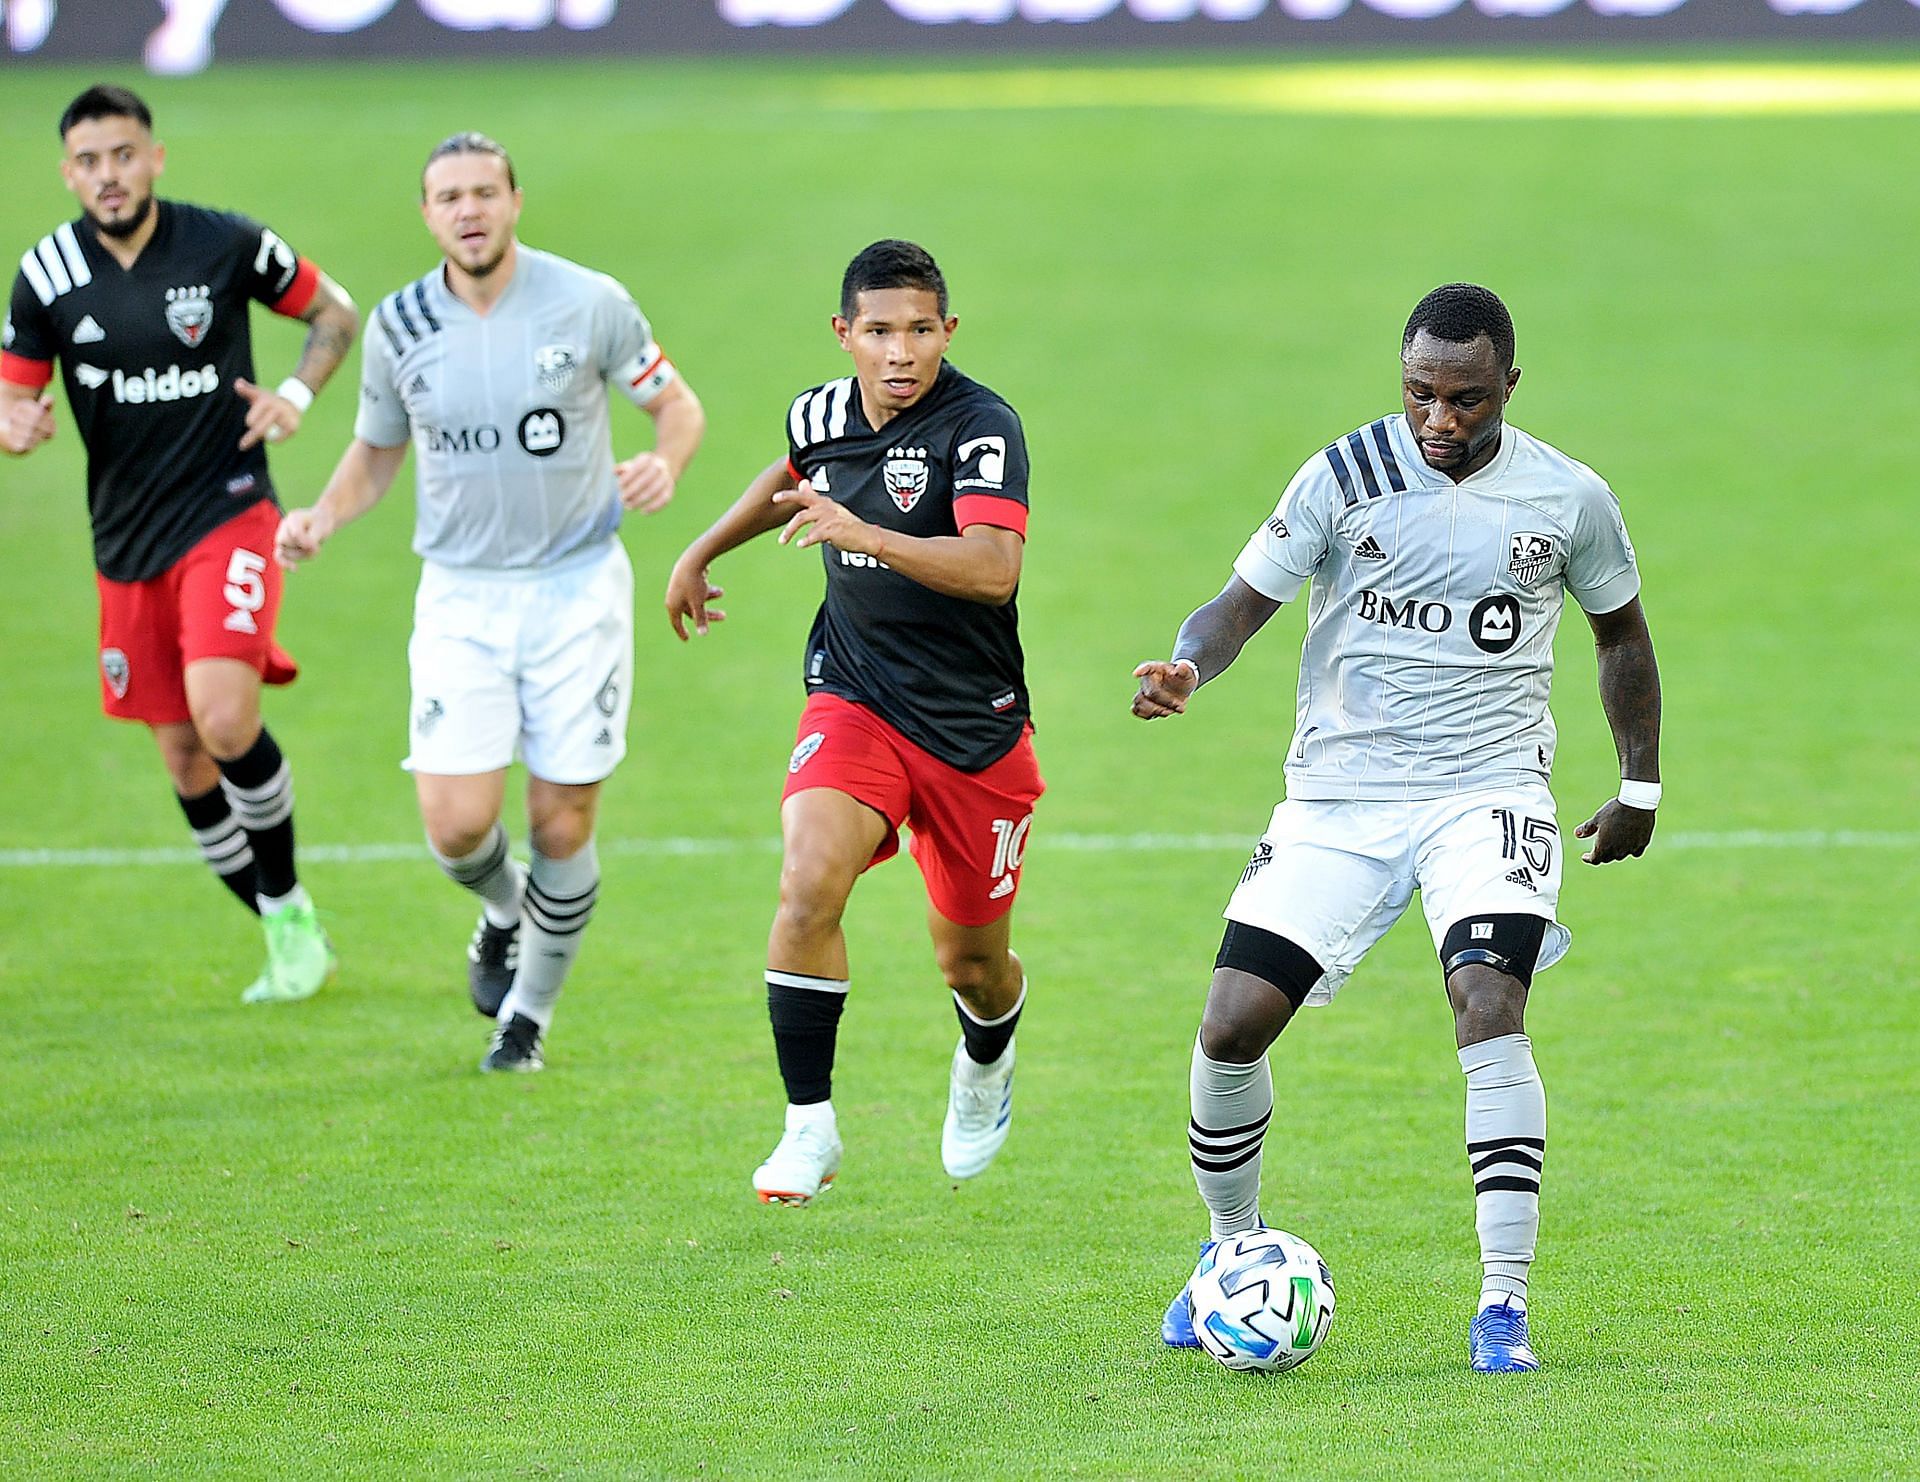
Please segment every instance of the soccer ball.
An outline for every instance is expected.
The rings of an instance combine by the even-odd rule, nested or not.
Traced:
[[[1227,1369],[1280,1372],[1301,1364],[1319,1349],[1329,1330],[1335,1304],[1334,1282],[1324,1260],[1308,1243],[1286,1232],[1261,1228],[1221,1239],[1201,1259],[1188,1287],[1193,1329],[1201,1347]]]

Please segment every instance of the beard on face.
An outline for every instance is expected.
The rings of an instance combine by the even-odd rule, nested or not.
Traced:
[[[150,194],[143,198],[132,214],[120,220],[104,221],[95,216],[94,224],[103,235],[118,239],[126,239],[139,231],[153,211],[154,197]]]

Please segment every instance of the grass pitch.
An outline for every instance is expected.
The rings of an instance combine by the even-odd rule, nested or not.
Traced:
[[[403,491],[292,581],[281,630],[306,674],[269,712],[297,770],[308,869],[345,959],[337,984],[306,1006],[243,1011],[254,932],[197,864],[87,863],[75,851],[180,850],[186,839],[145,736],[99,718],[81,473],[73,433],[0,475],[0,656],[9,723],[0,733],[0,967],[9,1036],[0,1074],[0,1387],[11,1415],[0,1466],[24,1474],[866,1476],[1911,1475],[1920,1446],[1915,898],[1920,876],[1911,441],[1917,199],[1888,172],[1920,144],[1905,84],[1872,74],[1884,111],[1805,116],[1450,117],[1237,106],[1253,69],[1193,69],[1137,98],[1097,67],[1069,75],[1053,99],[924,65],[257,70],[152,86],[175,195],[256,213],[370,303],[433,261],[413,208],[417,160],[455,127],[486,127],[513,148],[528,194],[524,237],[622,276],[711,410],[711,439],[669,512],[627,530],[643,594],[634,755],[607,791],[603,903],[537,1079],[485,1079],[460,973],[470,904],[420,856],[403,752],[410,501]],[[1463,1369],[1477,1268],[1448,1013],[1419,921],[1397,928],[1333,1009],[1303,1017],[1278,1046],[1265,1209],[1328,1256],[1341,1302],[1325,1352],[1273,1383],[1161,1351],[1154,1328],[1205,1227],[1182,1148],[1187,1056],[1227,892],[1278,791],[1300,617],[1286,612],[1183,722],[1142,727],[1125,716],[1132,664],[1161,652],[1307,453],[1394,404],[1397,332],[1421,292],[1455,276],[1492,283],[1515,309],[1525,375],[1512,418],[1604,471],[1626,503],[1666,682],[1668,804],[1647,860],[1567,876],[1574,956],[1539,981],[1531,1021],[1554,1125],[1534,1297],[1545,1372],[1491,1383]],[[1034,834],[1015,937],[1033,972],[1014,1139],[988,1176],[957,1189],[940,1176],[936,1146],[953,1021],[924,945],[918,877],[901,861],[866,878],[849,915],[856,982],[836,1092],[849,1153],[839,1188],[808,1211],[761,1210],[746,1185],[780,1118],[759,974],[777,867],[770,840],[818,570],[767,543],[723,563],[729,623],[683,650],[652,605],[674,553],[778,449],[787,398],[842,366],[825,326],[841,266],[868,239],[897,233],[932,245],[955,286],[957,362],[1021,408],[1033,447],[1035,520],[1022,608],[1049,792]],[[32,70],[0,96],[9,239],[23,247],[66,215],[50,121],[86,76]],[[1563,826],[1585,817],[1616,777],[1582,620],[1568,612],[1557,693]],[[274,463],[286,499],[310,500],[347,437],[353,394],[339,384]],[[260,324],[262,374],[291,366],[298,327]]]

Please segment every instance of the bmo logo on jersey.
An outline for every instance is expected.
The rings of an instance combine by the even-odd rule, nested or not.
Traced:
[[[115,401],[122,404],[166,403],[208,395],[219,388],[220,380],[216,367],[210,364],[198,370],[183,370],[176,363],[161,371],[149,368],[131,375],[116,369],[110,378]],[[83,366],[77,377],[86,385],[92,379],[83,373],[94,368]]]
[[[536,408],[521,419],[517,429],[517,438],[524,451],[533,457],[544,458],[557,453],[563,445],[565,434],[565,423],[561,413],[553,408]]]
[[[1452,626],[1453,612],[1446,604],[1432,601],[1422,602],[1411,596],[1401,603],[1372,589],[1363,589],[1359,595],[1357,614],[1361,619],[1383,626],[1437,634],[1445,632]]]

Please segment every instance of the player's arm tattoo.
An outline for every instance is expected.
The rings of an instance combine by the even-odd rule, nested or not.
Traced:
[[[301,318],[311,326],[294,374],[312,390],[319,391],[344,361],[356,337],[360,324],[358,312],[352,300],[338,284],[323,273],[313,301]]]
[[[1202,685],[1224,671],[1235,660],[1246,643],[1283,605],[1261,594],[1235,575],[1215,598],[1192,613],[1179,630],[1172,656],[1173,661],[1187,660],[1196,665]]]
[[[1653,645],[1641,603],[1637,598],[1613,613],[1588,615],[1595,635],[1600,699],[1617,748],[1623,778],[1658,781],[1661,698],[1659,675]]]

